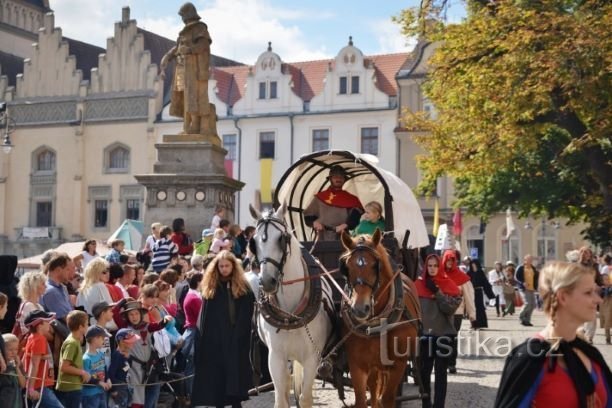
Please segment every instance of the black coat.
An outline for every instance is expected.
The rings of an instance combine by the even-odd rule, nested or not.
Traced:
[[[253,387],[252,369],[250,363],[249,356],[251,325],[255,299],[251,291],[237,299],[232,299],[230,289],[225,284],[218,286],[214,299],[204,300],[200,320],[200,327],[195,344],[195,375],[191,402],[193,406],[203,405],[210,406],[230,405],[248,399],[248,390]],[[235,325],[230,324],[229,301],[234,302],[235,314]]]

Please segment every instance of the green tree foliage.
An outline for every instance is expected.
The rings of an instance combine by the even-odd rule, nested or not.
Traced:
[[[524,215],[556,217],[567,217],[571,223],[585,222],[588,226],[584,233],[586,238],[601,245],[610,245],[612,234],[612,130],[611,122],[612,72],[612,3],[607,1],[561,0],[468,1],[468,17],[460,24],[442,24],[446,0],[437,3],[433,0],[423,2],[420,8],[405,10],[395,18],[406,35],[418,34],[440,45],[429,62],[432,68],[423,90],[439,111],[436,120],[430,120],[422,113],[405,112],[404,123],[405,127],[429,131],[423,136],[417,137],[417,141],[429,153],[418,159],[425,176],[420,188],[422,193],[431,193],[436,179],[442,175],[451,175],[456,181],[457,206],[466,207],[471,213],[485,217],[510,207]]]

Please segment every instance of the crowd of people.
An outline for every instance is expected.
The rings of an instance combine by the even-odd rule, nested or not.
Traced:
[[[14,401],[10,407],[35,406],[45,407],[146,408],[157,406],[162,387],[168,388],[179,406],[241,406],[254,382],[249,354],[254,306],[258,288],[258,264],[247,248],[256,228],[241,228],[225,219],[224,208],[218,208],[210,224],[195,243],[186,232],[184,219],[176,218],[170,227],[155,222],[136,260],[124,253],[124,241],[114,240],[106,257],[97,255],[95,239],[86,241],[82,253],[73,258],[64,253],[46,252],[41,271],[27,272],[19,280],[18,291],[21,301],[13,331],[0,338],[0,401]],[[559,384],[575,385],[578,406],[611,406],[610,388],[610,368],[591,344],[596,328],[595,314],[598,307],[608,345],[612,323],[612,258],[604,255],[601,267],[587,247],[567,256],[571,262],[549,264],[540,270],[533,263],[533,257],[527,254],[518,268],[512,261],[497,262],[487,274],[478,259],[463,258],[453,250],[427,256],[415,285],[422,308],[421,373],[426,393],[431,396],[431,373],[435,372],[433,397],[423,399],[423,406],[445,406],[447,374],[457,372],[458,333],[467,317],[472,331],[488,327],[486,306],[495,307],[497,317],[513,316],[524,302],[518,318],[521,324],[530,327],[533,310],[541,307],[550,323],[535,339],[540,350],[560,350],[564,372],[549,367],[544,371],[545,357],[529,359],[519,346],[508,359],[498,395],[498,406],[540,406]],[[362,206],[357,198],[342,190],[346,176],[341,168],[330,169],[331,189],[320,191],[305,211],[305,221],[324,239],[335,239],[344,230],[369,234],[385,227],[382,205],[374,201]],[[7,297],[0,293],[0,320],[7,312]],[[568,396],[566,391],[555,396],[561,407]],[[607,400],[607,405],[590,404]]]

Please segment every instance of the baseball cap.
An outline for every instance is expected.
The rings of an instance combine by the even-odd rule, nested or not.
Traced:
[[[87,330],[85,334],[85,339],[90,339],[96,337],[110,337],[109,333],[104,329],[102,327],[96,326],[92,326],[87,329]]]
[[[115,336],[117,343],[121,341],[124,341],[129,344],[135,343],[136,341],[140,340],[140,336],[134,331],[130,329],[124,328],[119,330],[118,330]]]
[[[106,310],[114,306],[105,301],[101,301],[93,305],[92,310],[92,314],[96,319]]]
[[[35,327],[39,324],[45,321],[49,322],[55,319],[55,313],[49,313],[42,310],[34,310],[25,317],[24,322],[25,327]]]
[[[202,237],[207,237],[212,236],[214,235],[214,231],[212,229],[208,228],[202,231]]]

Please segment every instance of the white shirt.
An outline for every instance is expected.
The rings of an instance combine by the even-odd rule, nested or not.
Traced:
[[[127,298],[130,296],[126,288],[118,281],[115,284],[115,286],[119,287],[121,290],[124,297]]]
[[[221,220],[221,218],[220,216],[215,214],[212,219],[211,224],[211,228],[213,231],[213,233],[215,229],[219,228],[219,224]]]
[[[496,272],[498,271],[494,269],[488,272],[488,279],[491,285],[492,285],[493,294],[503,296],[503,276],[503,272]],[[494,283],[499,280],[502,281],[501,283]]]
[[[113,304],[113,301],[108,290],[103,282],[97,282],[84,293],[83,291],[79,292],[77,299],[77,306],[83,306],[85,310],[89,315],[93,315],[92,309],[95,304],[100,302],[105,301],[109,304]],[[112,331],[118,330],[116,324],[112,320],[107,324],[106,328]],[[91,319],[91,324],[94,325],[98,322],[96,320],[93,316]]]
[[[84,270],[88,263],[95,259],[99,257],[100,256],[96,253],[93,255],[89,254],[89,252],[85,251],[82,252],[82,257],[83,257],[81,262],[82,270],[83,268]]]

